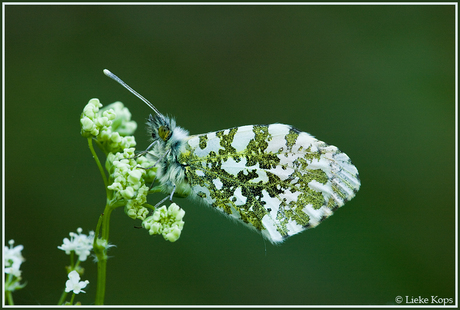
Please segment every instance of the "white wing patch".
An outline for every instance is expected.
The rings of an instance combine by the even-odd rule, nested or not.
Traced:
[[[271,125],[250,125],[189,137],[183,145],[178,157],[178,162],[184,167],[186,180],[190,186],[194,195],[225,214],[244,223],[249,227],[259,230],[263,236],[274,243],[282,242],[286,238],[318,224],[346,202],[354,197],[360,186],[358,172],[347,155],[336,148],[316,139],[307,133],[299,131],[289,125],[273,124]]]

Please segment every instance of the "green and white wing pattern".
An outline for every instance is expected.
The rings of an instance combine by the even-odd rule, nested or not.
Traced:
[[[187,182],[192,190],[191,196],[195,196],[232,218],[242,222],[248,226],[261,232],[263,236],[273,243],[283,242],[286,238],[318,224],[333,213],[338,208],[354,197],[360,186],[358,171],[348,156],[337,148],[316,139],[311,135],[284,124],[273,124],[269,125],[249,125],[188,137],[184,144],[178,157],[178,162],[183,165]]]

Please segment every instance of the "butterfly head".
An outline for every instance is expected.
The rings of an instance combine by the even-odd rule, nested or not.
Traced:
[[[175,121],[169,118],[167,118],[160,114],[160,116],[157,115],[153,116],[150,113],[147,123],[147,129],[154,141],[159,139],[166,142],[170,139],[173,133],[173,130],[175,126]]]

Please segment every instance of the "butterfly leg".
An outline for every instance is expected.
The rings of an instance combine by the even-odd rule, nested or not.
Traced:
[[[165,201],[169,198],[169,199],[172,204],[173,200],[172,200],[176,187],[175,183],[174,185],[173,183],[173,189],[170,195],[165,197],[153,207],[156,209],[158,207]]]
[[[154,206],[154,209],[157,209],[164,201],[168,199],[168,196],[164,198]]]
[[[144,168],[140,166],[137,167],[143,169],[148,170],[154,167],[165,157],[170,153],[170,150],[166,151],[168,152],[164,152],[166,153],[164,154],[152,165],[146,168]]]
[[[173,189],[170,195],[169,199],[171,203],[173,202],[172,199],[176,189],[176,185],[174,183],[173,185]]]
[[[164,154],[152,165],[146,168],[140,166],[136,167],[140,169],[148,170],[154,167],[168,154],[169,154],[170,150],[169,150]],[[149,192],[153,187],[155,182],[155,179],[150,186],[149,188]],[[174,188],[175,190],[175,186],[174,184]],[[146,152],[148,150],[147,148]]]
[[[135,155],[134,157],[128,158],[129,159],[137,159],[139,157],[144,155],[149,152],[149,151],[157,141],[158,140],[153,141],[147,148],[147,149],[136,154]]]

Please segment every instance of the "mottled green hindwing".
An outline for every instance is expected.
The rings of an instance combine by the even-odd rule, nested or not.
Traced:
[[[259,231],[269,240],[274,243],[282,242],[285,238],[317,225],[349,200],[354,197],[360,186],[358,172],[347,155],[335,147],[318,140],[307,133],[299,131],[289,125],[273,124],[271,125],[250,125],[199,135],[187,137],[182,145],[177,160],[185,169],[185,180],[191,188],[192,195],[229,216]]]

